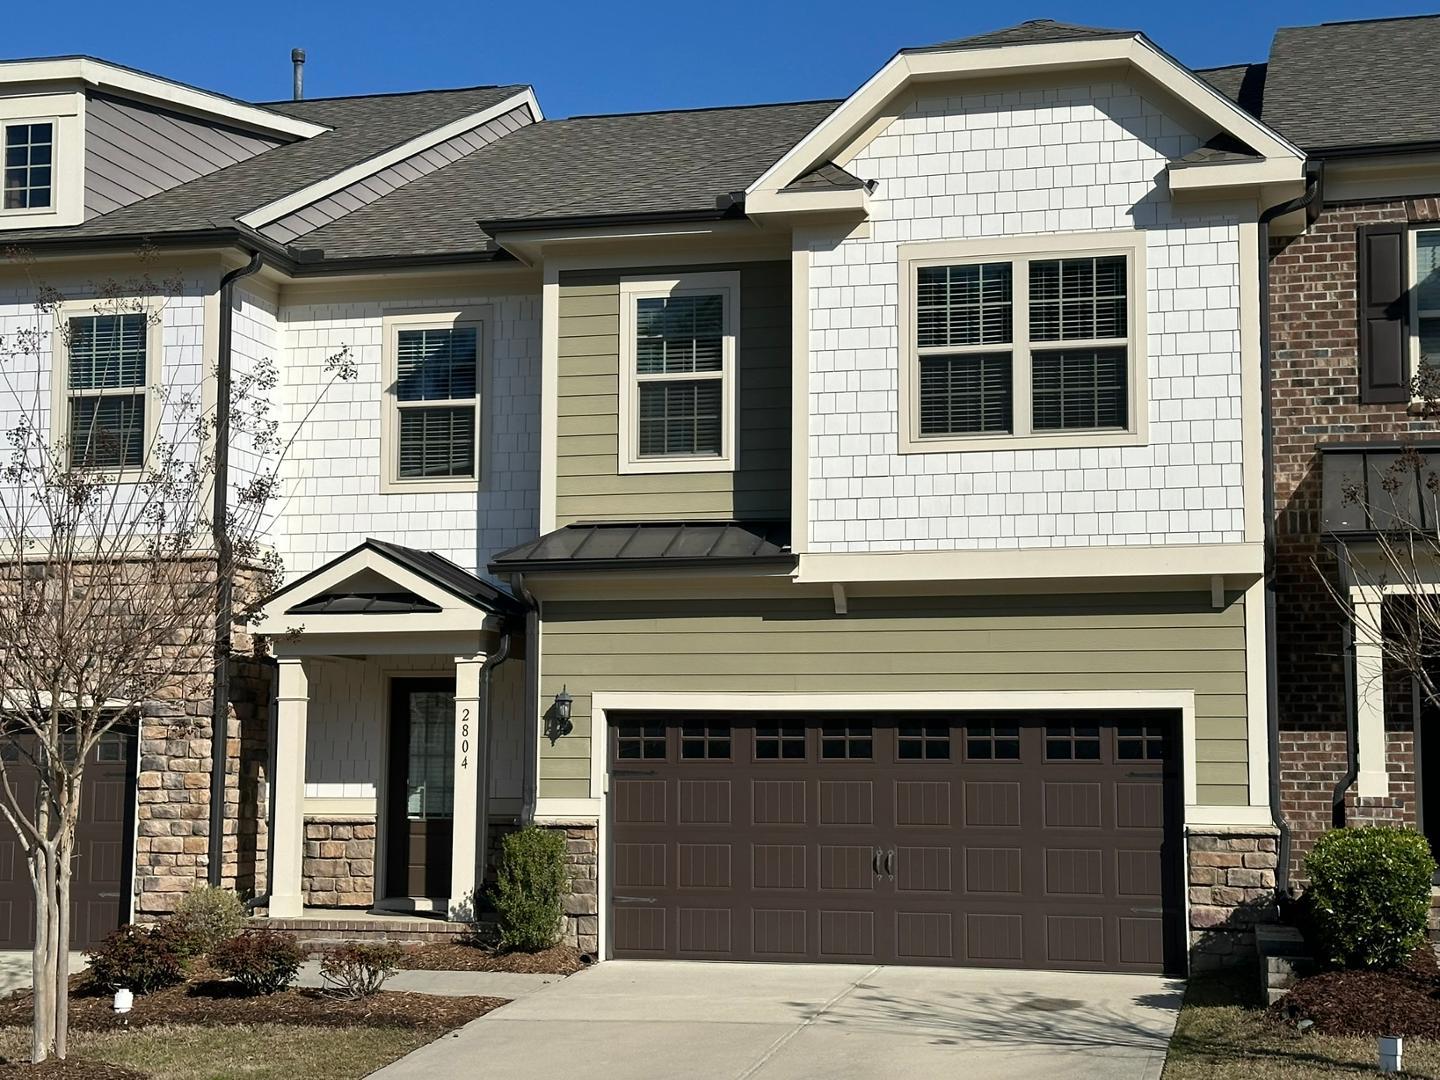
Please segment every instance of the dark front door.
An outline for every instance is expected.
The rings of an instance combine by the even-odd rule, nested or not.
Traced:
[[[741,713],[693,716],[617,713],[610,733],[613,951],[620,958],[669,957],[718,960],[968,965],[1156,972],[1183,968],[1179,721],[1175,714],[827,715]]]
[[[75,949],[91,948],[122,923],[128,914],[126,894],[131,884],[131,836],[134,828],[135,742],[133,732],[117,728],[104,736],[91,753],[85,769],[72,863],[71,942]],[[30,948],[35,938],[35,908],[32,888],[20,843],[7,822],[0,816],[0,948]],[[15,742],[2,745],[9,780],[21,804],[32,805],[37,793],[36,776]]]
[[[386,891],[392,897],[442,898],[449,897],[453,827],[455,684],[453,679],[395,679],[392,685]]]

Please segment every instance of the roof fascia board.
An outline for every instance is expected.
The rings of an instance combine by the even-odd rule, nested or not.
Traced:
[[[1304,161],[1290,158],[1187,164],[1173,163],[1167,168],[1171,192],[1180,193],[1228,188],[1261,186],[1304,182]]]
[[[862,218],[868,216],[869,192],[863,188],[846,189],[781,191],[757,191],[747,196],[745,208],[748,217],[783,214],[851,214]]]
[[[1127,63],[1219,128],[1232,134],[1264,156],[1303,159],[1305,154],[1138,35],[1080,41],[899,53],[747,189],[747,206],[756,191],[778,191],[794,182],[818,161],[833,160],[907,84],[997,74],[1008,77],[1074,70]]]
[[[532,88],[527,88],[486,109],[468,115],[419,135],[389,150],[347,168],[322,180],[255,209],[240,217],[241,224],[258,229],[395,164],[486,123],[522,105],[528,106],[534,122],[543,118]]]
[[[598,221],[594,228],[579,230],[575,228],[493,234],[504,249],[529,266],[564,263],[566,268],[654,265],[657,261],[656,245],[695,247],[695,257],[686,257],[682,252],[665,252],[662,258],[674,261],[698,262],[788,257],[789,247],[745,218],[706,221],[663,223],[607,228]]]
[[[307,139],[329,130],[326,126],[303,120],[192,87],[88,58],[69,59],[0,62],[0,85],[78,81],[90,87],[147,99],[187,113],[224,120],[232,124],[259,131]]]

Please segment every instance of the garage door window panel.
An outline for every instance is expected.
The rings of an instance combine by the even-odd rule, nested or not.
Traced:
[[[1052,762],[1063,761],[1096,762],[1101,760],[1101,748],[1100,729],[1099,725],[1048,725],[1046,729],[1046,760]]]
[[[664,760],[667,756],[667,744],[666,727],[663,722],[638,724],[623,724],[618,727],[616,745],[617,757],[622,760]]]
[[[901,761],[929,761],[950,759],[951,730],[948,721],[918,723],[912,722],[901,722],[897,729],[897,759]]]
[[[759,724],[755,729],[754,742],[754,756],[757,761],[798,761],[807,759],[807,733],[804,725]]]
[[[966,731],[966,761],[1017,761],[1021,758],[1020,741],[1020,730],[1018,725],[970,725]]]
[[[687,722],[681,728],[681,758],[688,760],[727,760],[731,759],[732,735],[730,724],[725,723]]]
[[[828,760],[863,760],[868,761],[873,759],[874,731],[869,723],[842,723],[826,722],[821,729],[821,758]]]

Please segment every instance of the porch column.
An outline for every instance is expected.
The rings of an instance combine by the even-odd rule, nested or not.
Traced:
[[[1351,588],[1351,601],[1353,606],[1354,662],[1357,717],[1356,728],[1358,771],[1355,792],[1360,797],[1389,797],[1389,781],[1386,754],[1382,629],[1383,590],[1367,586]]]
[[[274,827],[271,843],[269,914],[273,917],[299,917],[303,908],[304,792],[308,702],[308,680],[302,659],[282,656],[278,661],[277,719],[273,785]]]
[[[474,912],[474,891],[483,881],[482,845],[485,841],[487,808],[480,805],[480,793],[487,787],[483,781],[488,765],[486,754],[488,742],[481,707],[481,674],[486,658],[484,654],[456,657],[454,804],[449,917],[457,921],[470,921]],[[482,869],[477,875],[477,863]]]

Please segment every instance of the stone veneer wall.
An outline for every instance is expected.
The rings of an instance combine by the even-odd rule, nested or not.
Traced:
[[[595,954],[598,950],[599,905],[598,900],[598,824],[592,821],[540,822],[545,827],[564,832],[566,840],[567,863],[571,878],[571,891],[565,902],[565,924],[563,928],[563,942],[586,954]]]
[[[1336,573],[1320,528],[1321,486],[1319,447],[1329,443],[1392,442],[1435,438],[1440,431],[1436,418],[1411,414],[1406,403],[1370,404],[1360,402],[1356,296],[1358,227],[1383,222],[1440,222],[1440,197],[1327,205],[1304,235],[1272,242],[1270,274],[1272,380],[1276,496],[1277,684],[1280,717],[1281,808],[1293,831],[1292,874],[1302,874],[1304,856],[1315,839],[1332,825],[1332,796],[1347,767],[1343,619],[1320,573]],[[1414,734],[1407,681],[1397,674],[1386,678],[1386,705],[1391,795],[1382,799],[1360,799],[1348,792],[1344,807],[1346,824],[1415,824]]]
[[[168,695],[144,706],[140,726],[134,890],[136,919],[143,920],[173,911],[184,893],[206,882],[208,873],[211,748],[212,742],[210,649],[194,656],[180,684]],[[224,827],[221,882],[246,897],[266,891],[267,818],[266,787],[271,665],[256,654],[250,635],[237,628],[231,665],[231,714],[227,747]],[[197,578],[213,582],[214,563],[196,561]],[[243,592],[253,575],[237,574],[237,591]]]
[[[1201,971],[1245,962],[1255,956],[1254,926],[1275,919],[1275,889],[1278,860],[1276,830],[1272,828],[1231,828],[1191,832],[1187,836],[1190,970]]]
[[[320,907],[371,907],[375,900],[376,818],[372,815],[318,815],[305,817],[302,875],[302,891],[305,904]]]

